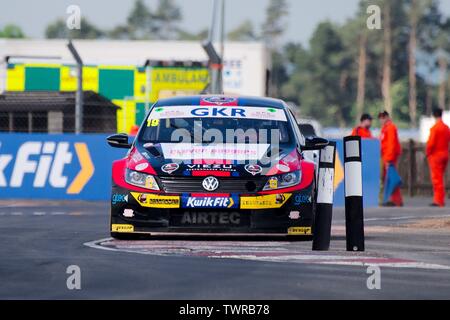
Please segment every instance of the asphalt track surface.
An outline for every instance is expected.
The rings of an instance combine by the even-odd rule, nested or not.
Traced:
[[[450,208],[435,209],[426,207],[427,199],[411,199],[406,207],[397,209],[389,208],[366,209],[366,253],[345,252],[344,210],[340,207],[334,210],[332,250],[325,252],[311,252],[311,242],[291,242],[262,239],[253,241],[221,239],[214,241],[210,239],[173,239],[129,241],[112,241],[108,233],[108,204],[103,202],[49,202],[9,201],[0,203],[0,299],[258,299],[450,299]],[[78,265],[81,271],[81,290],[69,290],[66,284],[67,276],[66,270],[69,265]],[[381,289],[368,290],[367,285],[369,265],[379,265],[381,273]]]

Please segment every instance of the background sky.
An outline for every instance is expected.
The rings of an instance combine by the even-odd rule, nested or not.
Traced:
[[[20,24],[28,37],[43,38],[46,25],[59,17],[66,17],[66,7],[72,4],[79,5],[83,15],[96,25],[103,28],[110,28],[124,21],[134,2],[133,0],[41,0],[37,1],[31,0],[8,1],[8,5],[1,6],[0,15],[0,26],[10,23]],[[306,43],[318,22],[327,19],[337,22],[343,22],[356,12],[359,0],[289,0],[290,10],[288,22],[288,28],[283,40]],[[265,10],[269,0],[226,0],[226,30],[232,29],[245,19],[250,19],[258,30],[265,17]],[[177,4],[182,8],[183,18],[181,25],[187,31],[195,32],[209,26],[211,17],[212,0],[176,0]],[[442,0],[441,4],[444,12],[450,15],[450,0]],[[148,6],[155,8],[157,0],[145,0]]]

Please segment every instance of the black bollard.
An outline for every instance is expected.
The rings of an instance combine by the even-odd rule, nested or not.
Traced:
[[[336,142],[330,142],[328,146],[320,150],[317,186],[316,213],[315,216],[313,232],[313,240],[312,249],[323,251],[329,250],[331,237],[332,211],[333,207],[334,181],[334,172],[335,162],[336,146]]]
[[[345,188],[345,208],[346,230],[346,245],[347,251],[365,251],[365,246],[363,208],[362,177],[361,137],[357,136],[344,137],[344,154]]]

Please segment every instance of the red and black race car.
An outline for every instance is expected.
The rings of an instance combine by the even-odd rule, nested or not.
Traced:
[[[152,106],[133,143],[129,144],[127,134],[111,135],[107,140],[110,146],[129,149],[126,158],[113,162],[112,175],[111,220],[110,230],[113,237],[124,239],[134,235],[145,234],[155,235],[166,234],[249,234],[311,236],[315,211],[315,164],[303,158],[302,152],[306,150],[317,150],[326,146],[329,141],[319,138],[305,139],[299,129],[296,120],[286,104],[280,100],[264,98],[213,96],[192,96],[160,100]]]

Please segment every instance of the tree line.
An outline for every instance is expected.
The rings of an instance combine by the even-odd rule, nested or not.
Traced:
[[[288,0],[269,0],[264,20],[261,26],[256,27],[250,20],[245,20],[227,34],[227,39],[234,41],[262,41],[266,43],[272,57],[272,65],[269,94],[299,105],[301,114],[319,119],[324,125],[341,126],[352,126],[363,112],[375,114],[382,110],[388,110],[402,127],[416,127],[421,115],[429,115],[434,107],[450,110],[450,83],[448,75],[450,56],[450,17],[444,15],[440,8],[440,0],[360,0],[357,12],[343,23],[338,24],[328,20],[319,22],[306,46],[296,42],[280,43],[287,26],[287,18],[290,13]],[[58,19],[47,26],[45,33],[47,38],[59,38],[157,40],[202,40],[207,37],[208,28],[193,33],[180,27],[183,13],[173,0],[159,0],[154,8],[148,7],[143,0],[136,0],[125,21],[109,30],[101,29],[85,18],[81,19],[81,30],[68,30],[65,19]],[[374,5],[380,7],[381,28],[372,30],[367,27],[368,12],[367,8]],[[7,25],[0,33],[0,37],[25,37],[18,26]]]
[[[341,25],[326,20],[317,25],[307,46],[289,42],[279,51],[281,56],[280,61],[277,89],[282,97],[297,103],[306,114],[319,119],[326,125],[341,126],[349,126],[354,124],[362,113],[376,114],[384,109],[390,112],[402,127],[417,127],[420,115],[430,115],[434,107],[450,110],[450,83],[448,75],[450,52],[450,18],[445,16],[440,10],[439,0],[361,0],[356,14]],[[380,8],[381,18],[381,29],[370,30],[367,26],[368,13],[367,8],[371,5],[376,5]]]

